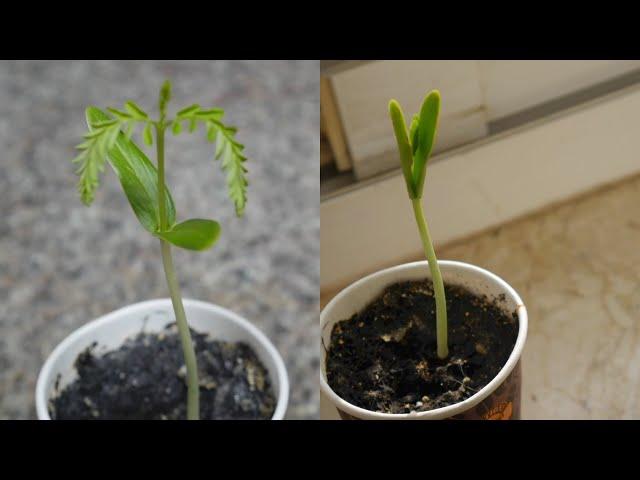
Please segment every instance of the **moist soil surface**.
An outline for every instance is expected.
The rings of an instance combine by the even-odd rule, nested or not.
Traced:
[[[186,419],[186,401],[187,397],[186,374],[180,342],[174,323],[157,333],[141,333],[127,340],[120,348],[101,354],[96,353],[97,345],[93,344],[79,355],[74,363],[79,376],[50,401],[50,415],[54,419]],[[271,419],[276,403],[267,371],[250,347],[243,343],[231,343],[209,339],[207,335],[191,330],[197,357],[200,387],[200,419]]]
[[[326,367],[327,381],[336,394],[348,402],[368,410],[393,414],[426,411],[460,402],[471,396],[491,381],[505,364],[514,347],[518,332],[517,313],[506,311],[504,294],[494,300],[473,293],[460,286],[445,285],[447,303],[449,356],[442,361],[436,354],[436,324],[435,303],[431,280],[400,282],[387,287],[383,293],[362,311],[334,325],[327,354]]]

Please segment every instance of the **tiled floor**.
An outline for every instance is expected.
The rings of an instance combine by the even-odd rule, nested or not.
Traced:
[[[490,270],[508,281],[522,295],[529,312],[529,334],[523,358],[523,419],[640,419],[640,178],[633,178],[621,183],[451,246],[439,249],[439,258],[469,262]],[[323,405],[323,417],[333,413]]]

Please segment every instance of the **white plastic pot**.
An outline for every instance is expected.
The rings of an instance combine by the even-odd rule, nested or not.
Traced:
[[[325,347],[329,348],[331,333],[334,323],[347,319],[367,306],[389,285],[401,281],[431,278],[427,261],[420,261],[396,266],[374,273],[355,282],[343,290],[328,303],[321,313],[321,361],[320,382],[321,390],[337,409],[343,418],[377,420],[408,420],[412,419],[421,420],[442,419],[454,417],[463,418],[479,406],[483,402],[488,402],[498,389],[506,383],[517,383],[517,405],[509,407],[519,409],[520,385],[519,362],[525,343],[527,332],[527,311],[521,299],[514,289],[502,279],[488,271],[473,265],[455,261],[438,261],[445,284],[461,285],[478,294],[484,294],[493,299],[504,293],[505,302],[501,304],[509,311],[517,312],[519,331],[514,348],[506,363],[493,380],[471,397],[459,403],[429,411],[400,414],[393,414],[370,411],[349,403],[337,395],[327,383],[325,367],[326,357]],[[480,418],[489,418],[488,414]]]
[[[112,312],[93,321],[76,330],[62,341],[49,356],[40,372],[36,387],[36,407],[38,419],[50,420],[48,408],[49,399],[54,393],[56,378],[60,375],[59,388],[63,388],[78,376],[73,364],[79,353],[95,342],[100,346],[98,352],[119,348],[126,338],[136,334],[143,330],[149,332],[159,331],[175,319],[170,299],[157,299],[134,304]],[[251,346],[268,371],[274,393],[277,401],[272,420],[279,420],[284,417],[288,402],[289,386],[287,373],[282,358],[267,337],[247,320],[232,312],[216,305],[200,301],[185,299],[184,305],[189,325],[194,329],[202,333],[207,333],[214,339],[235,342],[243,342]]]

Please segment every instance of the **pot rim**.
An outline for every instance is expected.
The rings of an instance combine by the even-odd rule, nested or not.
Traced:
[[[527,310],[522,300],[518,294],[506,281],[489,271],[477,266],[463,262],[448,260],[438,260],[438,265],[452,267],[463,272],[472,271],[486,277],[494,283],[498,284],[511,299],[515,302],[519,325],[518,335],[513,349],[506,363],[494,378],[475,394],[461,402],[427,411],[396,414],[377,412],[365,409],[349,403],[334,392],[327,382],[323,371],[326,358],[321,361],[320,372],[320,384],[321,390],[338,409],[350,415],[361,419],[380,420],[440,419],[449,418],[470,409],[485,399],[503,383],[519,361],[526,341],[528,322]],[[358,280],[341,290],[323,309],[320,316],[321,333],[329,319],[329,313],[336,303],[348,295],[353,290],[370,281],[394,272],[397,276],[396,281],[401,281],[404,272],[418,268],[428,267],[428,262],[424,260],[397,265],[377,271]],[[322,344],[322,332],[321,335],[321,348],[324,348]]]
[[[36,411],[38,419],[49,420],[48,403],[47,380],[54,374],[53,369],[56,359],[77,340],[99,327],[107,325],[115,321],[123,314],[135,313],[161,307],[172,306],[170,298],[159,298],[135,303],[125,306],[101,316],[76,329],[62,340],[48,356],[39,373],[36,386]],[[279,386],[276,406],[271,420],[279,420],[283,419],[288,405],[289,385],[287,370],[280,354],[266,335],[248,320],[232,311],[218,305],[203,301],[186,298],[183,298],[183,304],[201,308],[215,314],[222,316],[226,320],[236,324],[260,342],[274,362],[276,370],[273,374],[277,376],[279,381]]]

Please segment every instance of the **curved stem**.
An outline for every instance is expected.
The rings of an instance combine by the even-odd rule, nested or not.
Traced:
[[[170,244],[164,240],[160,240],[161,244],[162,258],[167,282],[169,289],[181,342],[187,373],[187,385],[188,389],[187,408],[187,420],[199,420],[199,386],[196,356],[180,292],[180,288],[175,273],[170,248]]]
[[[436,304],[436,323],[437,345],[437,353],[439,358],[443,359],[448,356],[447,321],[446,300],[443,281],[427,225],[422,207],[421,199],[412,199],[412,203],[415,217],[419,230],[425,254],[427,258],[429,267],[431,273]]]
[[[170,294],[182,347],[187,373],[187,386],[188,390],[187,407],[187,420],[199,420],[199,386],[196,355],[185,313],[179,286],[172,260],[170,244],[164,240],[160,240],[163,263],[166,279]],[[167,227],[165,200],[164,148],[164,139],[165,127],[162,119],[156,126],[156,136],[158,171],[158,182],[159,222],[161,231],[165,231]]]

